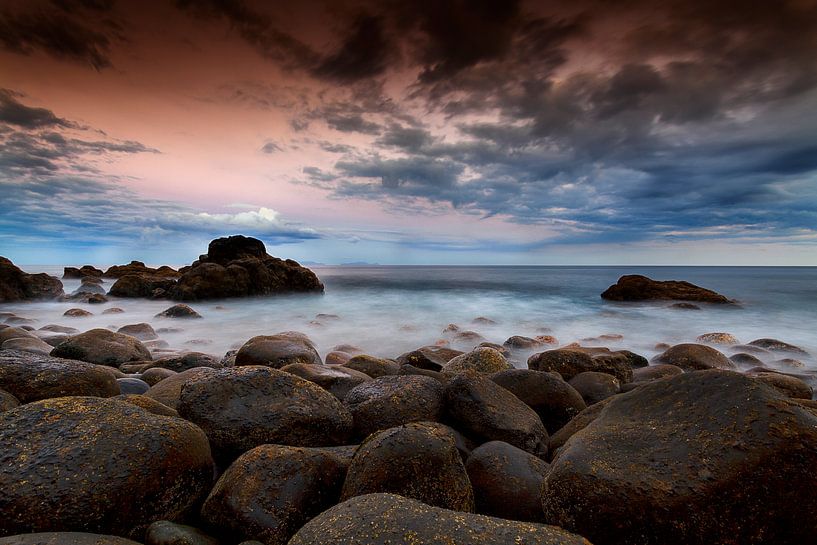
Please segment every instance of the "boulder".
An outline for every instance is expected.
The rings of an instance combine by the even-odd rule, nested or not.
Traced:
[[[142,341],[148,341],[160,338],[159,337],[151,325],[147,323],[140,323],[136,324],[131,324],[120,327],[116,332],[119,333],[132,336]]]
[[[140,407],[151,413],[162,416],[178,417],[178,412],[175,410],[153,399],[139,394],[120,394],[114,398],[116,399]]]
[[[612,398],[593,421],[566,442],[553,462],[543,488],[542,501],[546,520],[588,537],[597,545],[659,543],[667,545],[793,543],[811,542],[817,530],[817,521],[811,516],[817,509],[817,498],[812,492],[817,484],[817,416],[798,403],[750,377],[728,371],[710,370],[687,373],[641,386],[630,393]]]
[[[262,366],[246,366],[210,370],[206,373],[197,374],[183,384],[177,410],[181,416],[200,426],[209,438],[215,454],[220,460],[232,460],[244,452],[262,444],[275,444],[311,447],[345,444],[352,430],[352,417],[346,408],[331,394],[315,384],[280,370]],[[159,383],[155,388],[159,387],[169,380],[177,378],[181,374]]]
[[[127,377],[123,378],[118,378],[117,381],[121,394],[141,394],[145,393],[150,389],[150,385],[140,379],[132,377]]]
[[[93,329],[74,336],[54,348],[51,354],[52,356],[78,360],[105,365],[116,366],[128,362],[153,360],[150,352],[139,340],[131,336],[110,331],[106,329]]]
[[[202,316],[188,305],[180,303],[172,306],[157,314],[155,317],[160,318],[172,318],[193,319],[202,318]]]
[[[484,347],[479,347],[469,352],[455,357],[442,366],[441,372],[448,375],[471,371],[484,374],[489,374],[509,369],[513,367],[500,352],[492,348]]]
[[[358,448],[349,468],[342,490],[342,500],[371,493],[387,492],[418,500],[426,504],[458,511],[473,511],[474,505],[473,491],[452,435],[445,428],[427,426],[422,423],[412,423],[378,432],[370,436]]]
[[[8,339],[0,344],[0,349],[7,350],[16,350],[44,355],[49,355],[53,348],[52,345],[38,338],[26,337]]]
[[[587,405],[591,405],[597,403],[614,395],[621,391],[621,384],[617,378],[609,374],[590,371],[580,373],[571,378],[569,383],[574,389],[580,393]]]
[[[648,382],[678,375],[683,373],[683,369],[675,365],[667,364],[652,364],[647,367],[635,369],[633,373],[633,382],[636,383]]]
[[[311,292],[322,293],[324,288],[317,276],[310,270],[291,260],[282,260],[266,254],[266,249],[260,240],[238,235],[214,240],[210,243],[207,253],[189,267],[185,269],[172,293],[172,299],[187,301],[234,297],[241,297],[300,292]]]
[[[474,490],[476,512],[505,519],[538,522],[543,520],[540,495],[544,479],[549,469],[549,464],[533,455],[502,441],[492,441],[475,448],[468,458],[465,467]]]
[[[617,301],[673,300],[722,304],[729,304],[735,302],[722,295],[715,292],[684,281],[657,281],[641,275],[626,275],[619,278],[617,282],[601,294],[602,299]]]
[[[730,361],[740,367],[750,367],[763,366],[764,362],[755,356],[747,353],[740,352],[729,356]]]
[[[111,307],[102,311],[102,315],[117,314],[118,314],[126,312],[122,309],[118,307]]]
[[[542,346],[544,343],[534,338],[516,335],[508,338],[502,345],[512,350],[533,350]]]
[[[605,349],[598,349],[575,347],[550,350],[535,354],[528,358],[527,363],[529,370],[557,372],[566,380],[570,380],[574,376],[582,372],[589,371],[603,372],[615,376],[622,383],[627,383],[632,381],[633,368],[628,355],[620,352],[611,352]]]
[[[442,418],[444,406],[444,388],[440,382],[430,377],[422,376],[383,376],[356,386],[346,396],[344,402],[353,416],[355,437],[364,438],[375,432],[413,422],[428,421],[438,421]]]
[[[214,370],[208,367],[201,367],[174,374],[165,378],[152,386],[144,395],[157,401],[175,410],[178,408],[182,388],[187,381],[202,375],[206,375]]]
[[[17,327],[7,327],[0,329],[0,344],[1,344],[8,340],[12,339],[23,338],[38,339],[38,337],[33,333],[27,330]]]
[[[53,324],[48,324],[50,325],[43,326],[39,328],[39,331],[42,331],[54,333],[61,333],[71,335],[76,334],[81,332],[74,327],[64,326]]]
[[[684,370],[728,369],[732,369],[736,368],[735,364],[731,361],[722,353],[715,349],[705,345],[688,343],[673,346],[652,359],[652,363],[661,363],[674,365]]]
[[[9,350],[0,350],[0,388],[15,396],[21,403],[28,403],[45,399],[68,396],[84,396],[111,397],[119,394],[120,390],[115,377],[106,368],[85,362],[57,358],[45,355]]]
[[[212,485],[213,465],[207,438],[199,428],[183,420],[154,415],[138,407],[119,401],[88,397],[69,397],[34,402],[0,414],[0,483],[0,536],[26,532],[65,531],[95,532],[126,536],[140,536],[151,522],[161,519],[173,520],[186,514],[207,492]]]
[[[283,366],[281,370],[314,383],[326,390],[342,401],[352,389],[362,383],[372,380],[369,376],[361,372],[339,366],[331,366],[320,364],[311,364],[296,363]]]
[[[364,373],[372,378],[376,378],[389,375],[398,375],[401,366],[393,360],[378,358],[367,355],[357,355],[352,357],[343,364],[344,367]]]
[[[140,378],[152,387],[163,380],[169,377],[177,374],[177,372],[160,367],[151,367],[146,369],[141,373]]]
[[[322,362],[314,344],[307,336],[297,332],[284,332],[273,335],[252,337],[237,352],[234,365],[263,365],[276,368],[280,368],[293,363],[321,364]]]
[[[289,545],[390,545],[404,544],[443,545],[591,545],[588,541],[579,536],[553,526],[508,520],[433,507],[419,501],[393,494],[380,493],[354,497],[322,513],[303,526],[290,541]]]
[[[284,545],[305,522],[338,502],[346,471],[347,463],[329,449],[295,447],[276,445],[261,445],[243,454],[221,476],[202,507],[201,518],[220,534],[229,535],[233,543],[241,539],[256,539],[268,545]]]
[[[63,316],[70,317],[84,317],[93,316],[92,312],[83,309],[77,308],[67,309],[63,314]]]
[[[135,260],[126,265],[115,265],[110,267],[104,272],[103,276],[109,278],[120,278],[126,275],[140,275],[170,278],[178,278],[179,272],[167,266],[162,266],[158,268],[147,267],[143,262]]]
[[[732,334],[721,332],[713,332],[700,335],[696,338],[696,342],[703,343],[716,344],[733,345],[740,344],[740,341]]]
[[[0,256],[0,303],[26,300],[53,299],[63,295],[63,285],[58,279],[44,273],[34,274],[26,273],[17,267],[7,258]]]
[[[103,271],[90,265],[85,265],[79,268],[71,267],[64,267],[64,272],[63,279],[81,279],[87,277],[100,278],[104,275]]]
[[[139,543],[117,536],[75,532],[40,532],[22,534],[0,538],[0,545],[140,545]]]
[[[511,369],[494,374],[490,378],[496,383],[509,391],[534,410],[539,416],[549,434],[554,433],[580,412],[586,408],[586,404],[580,393],[561,378],[558,374],[524,369]]]
[[[807,356],[810,354],[800,347],[775,339],[765,338],[752,340],[748,345],[755,347],[777,352],[785,352]]]
[[[108,291],[108,295],[117,297],[130,298],[164,298],[175,287],[176,281],[172,278],[165,277],[142,273],[129,273],[121,276],[117,279]]]
[[[789,375],[777,372],[750,372],[748,375],[770,386],[788,397],[795,399],[812,399],[813,393],[813,388],[804,381],[799,378]]]
[[[607,404],[616,397],[611,397],[588,407],[573,418],[569,422],[550,437],[550,452],[551,458],[555,458],[558,454],[561,447],[575,434],[583,429],[596,418]]]
[[[152,364],[144,370],[155,368],[162,368],[176,372],[180,372],[199,367],[221,368],[223,366],[219,358],[200,352],[187,352],[182,354],[167,356],[154,360]]]
[[[148,528],[145,535],[145,545],[220,545],[219,540],[211,536],[196,528],[190,526],[179,524],[169,521],[162,520],[152,523]]]
[[[548,434],[537,414],[517,397],[488,378],[475,374],[460,374],[452,378],[446,385],[445,397],[447,422],[455,428],[470,436],[483,442],[494,440],[504,441],[542,458],[546,457],[548,445]]]
[[[443,347],[435,346],[425,346],[413,351],[402,354],[396,360],[399,364],[403,365],[407,364],[419,369],[425,369],[435,371],[440,371],[445,364],[456,356],[463,354],[463,352]]]
[[[91,282],[83,282],[79,287],[72,292],[72,295],[76,295],[89,294],[87,295],[96,294],[105,295],[105,289],[101,285]]]

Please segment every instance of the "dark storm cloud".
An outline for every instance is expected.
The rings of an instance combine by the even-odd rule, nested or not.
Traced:
[[[58,117],[51,111],[44,108],[30,107],[25,105],[18,100],[23,97],[23,95],[7,89],[0,88],[0,123],[6,123],[28,129],[36,129],[51,126],[69,127],[73,125],[64,119]]]
[[[88,0],[62,0],[51,3],[32,1],[16,11],[8,7],[0,10],[0,47],[7,51],[30,56],[34,51],[41,51],[55,58],[89,65],[98,71],[112,66],[110,55],[112,44],[123,39],[121,25],[107,14],[113,2]]]
[[[343,41],[338,50],[331,53],[323,59],[312,71],[313,75],[322,78],[343,82],[352,82],[380,75],[387,69],[388,62],[394,53],[392,44],[387,37],[387,31],[383,18],[371,15],[364,15],[357,18],[352,25],[348,35]]]

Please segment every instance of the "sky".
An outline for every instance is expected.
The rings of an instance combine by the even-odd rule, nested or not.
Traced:
[[[369,1],[135,0],[3,0],[0,4],[0,253],[21,264],[112,264],[138,259],[154,264],[184,265],[205,251],[209,239],[238,233],[262,238],[271,254],[306,262],[404,264],[817,265],[817,0],[575,0],[570,2],[466,0]]]

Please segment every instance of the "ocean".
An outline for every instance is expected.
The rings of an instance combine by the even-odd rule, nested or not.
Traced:
[[[452,338],[442,331],[450,324],[479,333],[488,341],[501,343],[511,335],[553,335],[562,345],[576,341],[588,346],[630,349],[649,358],[662,351],[655,344],[693,342],[698,335],[709,332],[729,332],[743,343],[770,336],[802,347],[817,355],[817,267],[557,267],[370,266],[350,267],[312,266],[325,285],[325,295],[295,295],[190,303],[204,319],[181,321],[153,317],[173,303],[161,300],[119,299],[103,305],[45,302],[2,304],[0,310],[36,320],[37,327],[48,324],[70,325],[82,330],[147,322],[157,329],[171,327],[181,330],[160,335],[173,349],[199,351],[220,356],[256,335],[295,330],[309,334],[323,356],[341,342],[356,345],[371,355],[390,358],[419,347]],[[600,293],[624,274],[642,274],[658,280],[685,280],[719,292],[740,302],[740,307],[702,305],[701,312],[671,309],[668,302],[618,303],[601,300]],[[79,318],[62,317],[64,310],[78,306],[94,312],[94,316]],[[61,277],[61,267],[24,267],[29,272],[47,272]],[[126,310],[123,314],[102,315],[100,311],[113,305]],[[79,280],[64,280],[66,294],[78,287]],[[810,369],[817,369],[817,360],[799,357]],[[621,340],[595,340],[601,335],[621,335]],[[453,342],[453,348],[468,349],[474,344]],[[496,323],[473,323],[476,317],[485,317]],[[106,279],[106,290],[113,283]]]

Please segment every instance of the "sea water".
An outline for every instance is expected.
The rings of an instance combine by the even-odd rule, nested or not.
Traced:
[[[438,267],[398,266],[332,267],[312,267],[327,287],[324,295],[292,295],[189,303],[204,317],[199,320],[159,319],[154,316],[173,303],[165,300],[115,299],[100,305],[48,302],[0,304],[0,310],[36,320],[34,327],[50,324],[68,325],[83,330],[99,327],[115,329],[127,324],[146,322],[156,328],[179,328],[160,335],[172,350],[198,351],[220,356],[254,336],[290,330],[305,332],[314,342],[323,356],[341,342],[356,345],[373,356],[392,357],[427,344],[449,340],[455,348],[468,349],[468,343],[459,343],[442,331],[450,324],[479,333],[488,341],[501,343],[511,335],[553,335],[561,345],[577,341],[586,346],[624,347],[650,358],[661,351],[655,344],[693,342],[698,335],[709,332],[730,332],[743,343],[770,336],[802,347],[817,355],[817,268],[795,267]],[[658,280],[685,280],[716,291],[740,302],[740,307],[701,304],[702,311],[670,309],[671,302],[619,303],[601,300],[600,293],[624,274],[642,274]],[[63,317],[63,312],[76,306],[94,312],[93,316],[80,318]],[[27,267],[27,272],[47,272],[61,277],[62,267]],[[67,294],[79,287],[79,280],[63,280]],[[811,357],[795,356],[812,369],[817,369],[817,362]],[[588,340],[605,334],[622,335],[621,340]],[[116,306],[126,311],[121,314],[101,314],[104,309]],[[490,318],[494,324],[473,323],[476,317]],[[114,280],[106,279],[104,286],[107,290]],[[338,316],[315,319],[320,314]]]

